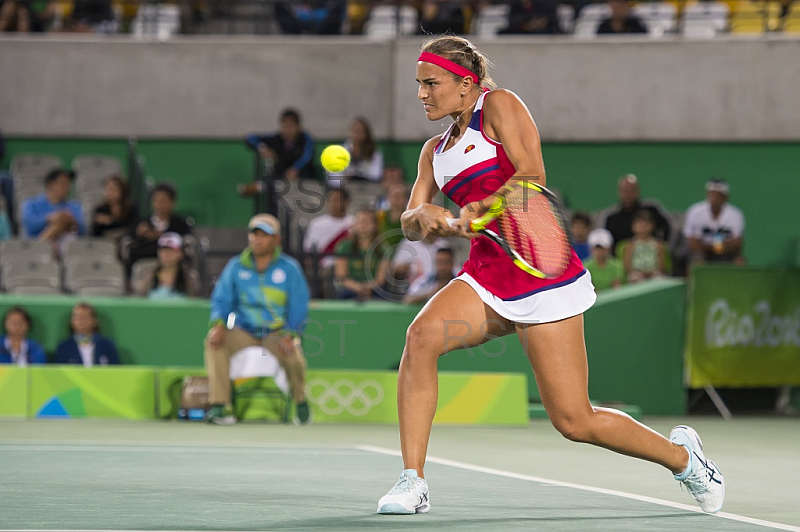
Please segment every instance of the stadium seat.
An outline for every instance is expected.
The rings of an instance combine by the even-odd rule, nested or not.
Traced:
[[[350,212],[354,213],[358,208],[366,206],[372,207],[375,203],[378,197],[384,192],[381,183],[362,181],[352,181],[346,183],[345,186],[350,198]]]
[[[102,189],[104,180],[111,175],[122,173],[122,166],[119,160],[114,157],[99,155],[79,155],[74,158],[72,162],[72,167],[76,174],[75,192],[78,198],[87,193],[92,193]]]
[[[728,25],[729,6],[723,2],[700,2],[687,5],[684,11],[681,27],[681,33],[684,37],[701,38],[711,38],[720,33],[725,31]]]
[[[125,295],[125,278],[123,266],[118,262],[106,262],[94,260],[76,260],[65,265],[64,288],[72,293],[80,295]]]
[[[393,5],[376,5],[371,11],[364,28],[364,32],[369,38],[390,40],[398,37],[398,29],[400,36],[411,35],[415,34],[418,27],[418,15],[416,10],[412,7],[408,5],[399,6],[400,11],[398,16],[397,7]]]
[[[136,293],[136,287],[138,286],[146,280],[158,266],[158,259],[154,258],[143,258],[135,262],[132,267],[130,282],[133,292]]]
[[[767,22],[763,2],[753,2],[746,0],[737,3],[735,8],[731,15],[730,28],[732,33],[743,34],[761,34],[765,32]]]
[[[557,4],[557,15],[559,26],[564,33],[573,33],[575,22],[575,9],[572,5],[566,4]]]
[[[0,242],[0,262],[4,263],[13,260],[28,260],[42,263],[52,261],[52,248],[48,242],[38,240],[22,239],[11,239]]]
[[[38,187],[39,192],[43,191],[44,178],[48,173],[54,169],[62,167],[62,159],[56,155],[46,154],[21,154],[13,156],[9,166],[9,171],[15,179],[15,184],[19,182],[34,182]]]
[[[164,5],[142,4],[139,8],[131,23],[131,32],[135,37],[140,38],[146,36],[154,36],[160,39],[165,39],[180,33],[181,23],[180,8],[176,5]]]
[[[46,261],[35,260],[28,258],[15,258],[2,262],[2,287],[5,291],[15,293],[43,293],[60,293],[61,273],[59,265],[50,259]]]
[[[632,8],[633,15],[638,16],[645,24],[648,30],[649,35],[657,37],[669,33],[674,33],[677,26],[677,21],[676,16],[677,12],[677,8],[674,4],[667,2],[654,2],[652,3],[642,3],[637,5]]]
[[[587,5],[580,10],[578,17],[575,21],[574,33],[575,37],[592,38],[596,36],[597,30],[602,21],[611,15],[611,9],[608,4],[591,4]]]
[[[509,4],[495,4],[484,6],[476,15],[473,24],[473,33],[479,37],[486,38],[491,38],[497,35],[500,30],[508,26],[510,6]]]
[[[283,225],[284,245],[288,253],[297,255],[302,248],[302,243],[309,220],[327,212],[324,201],[325,197],[325,191],[323,185],[314,181],[303,182],[301,190],[297,183],[282,182],[276,182],[276,194],[279,198],[278,203],[278,217]],[[347,190],[352,191],[348,182]],[[353,201],[351,192],[351,206]]]
[[[112,239],[101,238],[85,237],[66,242],[62,250],[62,256],[65,264],[78,260],[83,261],[117,262],[117,248],[116,241]]]

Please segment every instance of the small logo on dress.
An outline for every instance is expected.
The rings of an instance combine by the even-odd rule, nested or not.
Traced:
[[[469,144],[471,145],[467,146],[464,152],[465,154],[471,151],[475,148],[475,145],[473,144]]]

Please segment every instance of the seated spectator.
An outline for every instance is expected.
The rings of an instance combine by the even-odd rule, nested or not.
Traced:
[[[349,236],[342,241],[336,246],[335,277],[339,299],[353,299],[366,300],[380,294],[383,289],[388,263],[388,259],[383,245],[380,241],[373,247],[373,242],[378,238],[378,225],[375,211],[367,207],[358,209]]]
[[[340,187],[342,181],[353,179],[372,181],[377,182],[381,180],[384,171],[383,156],[381,150],[377,147],[368,122],[360,117],[355,119],[351,126],[350,135],[344,146],[351,155],[351,163],[344,171],[337,173],[329,173],[327,177],[329,186]]]
[[[393,252],[394,247],[400,243],[404,238],[400,218],[405,211],[408,204],[409,196],[408,198],[409,191],[405,184],[393,185],[388,191],[388,209],[377,211],[378,228],[381,239],[388,252]]]
[[[5,210],[11,225],[10,224],[12,234],[17,234],[16,219],[14,215],[15,202],[13,178],[10,173],[4,170],[0,170],[0,193],[5,204]],[[0,131],[0,162],[5,158],[5,143],[2,131]]]
[[[608,3],[611,9],[611,16],[606,19],[598,26],[597,35],[608,34],[617,34],[634,33],[647,34],[647,29],[644,23],[637,17],[631,14],[631,2],[628,0],[609,0]]]
[[[381,179],[381,183],[383,190],[383,194],[377,198],[374,207],[376,211],[382,211],[390,208],[388,198],[389,190],[392,186],[399,185],[407,186],[405,182],[404,171],[399,165],[392,164],[384,168],[383,175]]]
[[[354,220],[353,216],[347,214],[349,203],[349,195],[345,189],[331,189],[327,191],[326,201],[327,213],[316,217],[309,222],[303,243],[303,251],[308,254],[330,255],[334,253],[336,246],[347,237]]]
[[[0,204],[0,241],[7,240],[13,236],[12,228],[9,216],[8,215],[4,206]]]
[[[561,33],[557,15],[557,8],[558,2],[554,0],[512,0],[510,4],[509,19],[509,25],[497,33],[502,34],[556,34]]]
[[[614,246],[611,253],[616,253],[616,245],[620,242],[633,237],[632,223],[634,213],[642,209],[646,209],[652,213],[655,224],[654,237],[669,243],[671,229],[670,224],[660,205],[654,201],[641,201],[640,196],[640,191],[637,177],[631,173],[619,178],[618,185],[618,192],[619,202],[617,206],[608,208],[599,215],[598,227],[604,227],[610,231],[614,240]]]
[[[592,224],[589,215],[583,212],[577,212],[572,216],[571,223],[572,246],[581,261],[585,263],[591,256],[591,251],[588,244],[587,239]]]
[[[453,251],[449,248],[438,248],[436,256],[436,272],[434,277],[427,282],[427,288],[422,286],[416,294],[410,290],[402,301],[407,304],[424,303],[430,299],[440,290],[456,277],[456,271]]]
[[[112,0],[74,0],[74,5],[69,26],[69,30],[74,32],[89,33],[110,34],[117,33],[119,27],[112,4]]]
[[[418,6],[418,13],[419,27],[416,33],[423,35],[451,33],[452,34],[461,34],[465,33],[465,15],[463,9],[463,2],[458,1],[438,0],[423,0]]]
[[[655,226],[651,212],[643,208],[633,216],[633,226],[634,238],[624,242],[623,262],[628,283],[636,283],[648,279],[656,278],[665,276],[665,263],[664,259],[665,247],[664,242],[653,237],[653,231]]]
[[[0,338],[0,364],[15,364],[21,367],[31,364],[44,364],[46,360],[46,354],[42,347],[34,340],[27,337],[32,327],[32,318],[22,307],[16,306],[8,309],[4,316],[3,321],[4,334]]]
[[[93,217],[92,236],[118,239],[134,231],[136,223],[139,219],[138,210],[131,202],[129,184],[123,177],[115,175],[106,179],[104,185],[104,202],[96,208]]]
[[[22,207],[22,218],[24,234],[29,237],[34,237],[51,242],[57,255],[59,246],[65,237],[86,234],[82,212],[82,207],[78,201],[68,199],[75,176],[74,172],[58,169],[50,172],[45,178],[45,192],[33,198],[24,201]]]
[[[134,294],[152,299],[182,299],[188,297],[199,297],[201,293],[201,287],[199,275],[185,260],[182,236],[176,233],[164,233],[158,240],[158,264],[149,275],[138,281],[133,288]]]
[[[289,34],[335,35],[340,34],[346,11],[346,0],[312,0],[310,1],[287,2],[279,1],[274,4],[275,14],[282,33]]]
[[[302,129],[301,118],[298,112],[293,109],[285,109],[280,116],[278,133],[254,133],[246,136],[246,144],[258,152],[270,169],[265,179],[282,179],[295,182],[299,179],[317,179],[317,174],[314,164],[314,142],[311,136]],[[265,182],[258,181],[247,184],[238,184],[237,191],[243,196],[254,196],[265,191]]]
[[[592,253],[592,258],[585,263],[585,267],[590,273],[592,277],[592,282],[597,292],[604,290],[621,286],[625,278],[625,272],[622,261],[611,256],[611,251],[613,243],[613,238],[609,230],[598,228],[590,232],[587,239]]]
[[[58,346],[56,352],[56,364],[81,364],[85,367],[115,365],[120,363],[116,347],[112,340],[99,334],[98,320],[95,309],[87,303],[78,303],[73,307],[69,327],[70,337],[62,341]]]
[[[720,262],[727,262],[740,265],[745,262],[742,255],[745,221],[742,211],[728,203],[729,193],[729,184],[724,179],[711,179],[706,184],[706,200],[692,205],[687,211],[684,223],[684,235],[687,240],[692,254],[691,261],[697,263],[705,261]]]
[[[32,0],[28,4],[31,14],[31,29],[35,32],[46,32],[50,30],[55,19],[56,13],[56,2],[53,0]]]
[[[172,232],[183,236],[191,233],[191,229],[185,219],[173,212],[177,196],[175,188],[166,183],[159,183],[154,188],[151,194],[152,215],[146,219],[141,219],[135,227],[133,232],[134,240],[129,251],[128,267],[141,258],[152,257],[157,257],[158,240],[163,233]]]
[[[33,30],[33,15],[27,2],[22,0],[3,0],[0,4],[0,32],[14,32],[27,33]]]

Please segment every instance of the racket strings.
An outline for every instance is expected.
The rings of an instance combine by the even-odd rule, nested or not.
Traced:
[[[567,269],[571,255],[569,240],[556,206],[543,194],[528,188],[518,187],[506,196],[506,210],[499,219],[501,232],[511,248],[519,254],[524,261],[549,277],[558,277]]]

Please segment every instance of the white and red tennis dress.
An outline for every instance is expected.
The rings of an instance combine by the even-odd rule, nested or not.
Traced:
[[[552,279],[540,279],[521,270],[501,248],[487,237],[472,238],[469,256],[456,280],[468,283],[484,302],[505,318],[517,323],[542,323],[556,321],[580,314],[592,306],[596,298],[590,275],[573,250],[569,266],[562,276]],[[441,191],[460,207],[485,198],[498,190],[516,172],[501,144],[491,139],[484,133],[482,106],[489,91],[479,97],[466,132],[452,147],[444,151],[453,126],[446,131],[434,149],[433,166],[435,180]],[[499,232],[496,220],[488,227]]]

